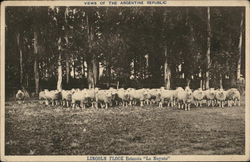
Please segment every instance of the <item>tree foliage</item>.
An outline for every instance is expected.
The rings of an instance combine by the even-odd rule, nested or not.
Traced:
[[[244,30],[240,30],[240,24],[242,19],[241,14],[245,9],[238,7],[210,7],[211,21],[211,66],[208,70],[206,64],[207,40],[207,7],[202,7],[162,7],[6,7],[6,82],[6,89],[9,94],[22,86],[31,91],[35,91],[35,76],[33,68],[36,58],[38,64],[40,84],[40,89],[55,89],[59,76],[58,66],[62,65],[62,88],[66,89],[70,88],[99,87],[103,88],[117,85],[118,81],[120,87],[159,87],[165,85],[166,65],[171,77],[171,87],[184,86],[189,82],[191,87],[196,88],[200,86],[199,81],[203,80],[205,72],[210,71],[211,86],[218,86],[220,77],[224,80],[231,80],[231,87],[236,77],[238,59],[242,59],[241,72],[244,77],[244,65],[245,54],[243,49],[239,54],[239,38],[242,31],[244,39]],[[37,32],[37,57],[34,53],[34,32]],[[20,82],[20,67],[23,68],[23,77]],[[20,61],[20,49],[22,49],[23,61]],[[21,43],[18,43],[16,37],[19,33]],[[243,39],[242,49],[246,48]]]

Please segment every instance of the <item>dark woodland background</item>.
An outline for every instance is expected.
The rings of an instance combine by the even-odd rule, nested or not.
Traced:
[[[35,94],[44,89],[63,89],[95,87],[104,88],[115,87],[131,87],[138,88],[147,87],[152,88],[164,86],[168,89],[189,85],[193,89],[200,87],[204,89],[211,87],[217,88],[222,87],[226,89],[230,87],[238,87],[240,82],[245,76],[245,9],[241,7],[6,7],[5,46],[5,72],[6,98],[14,95],[18,89],[25,89],[29,92]]]

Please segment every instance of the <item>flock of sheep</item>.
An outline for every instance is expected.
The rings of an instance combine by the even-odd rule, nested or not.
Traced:
[[[99,108],[97,107],[106,108],[116,106],[133,106],[138,105],[142,106],[146,104],[147,105],[156,105],[160,107],[166,106],[171,107],[176,107],[180,109],[189,110],[193,106],[197,107],[201,107],[205,105],[214,107],[215,106],[223,107],[226,106],[240,106],[240,93],[237,89],[233,88],[227,90],[211,88],[207,90],[198,89],[193,91],[188,87],[184,89],[180,87],[174,90],[166,90],[163,86],[162,88],[148,89],[144,88],[140,89],[135,89],[131,88],[125,89],[121,88],[119,89],[115,89],[111,88],[107,90],[101,90],[97,88],[91,89],[87,89],[79,90],[81,89],[63,90],[60,91],[56,90],[52,90],[50,91],[46,89],[39,93],[39,99],[41,103],[45,103],[47,105],[61,105],[65,107],[76,108],[81,108],[92,107]],[[16,95],[16,100],[24,100],[24,94],[20,89]]]

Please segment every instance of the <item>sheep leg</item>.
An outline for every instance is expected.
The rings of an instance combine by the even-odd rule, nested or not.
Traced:
[[[171,107],[175,106],[173,105],[173,101],[171,101],[170,104]]]
[[[214,106],[214,100],[211,100],[210,106],[211,105],[213,108]]]
[[[83,101],[80,101],[80,108],[83,108],[84,104]]]
[[[129,106],[132,106],[132,101],[130,99],[129,104]]]
[[[92,108],[98,109],[98,101],[90,103],[92,104]]]
[[[242,105],[240,104],[240,100],[238,100],[238,106]]]
[[[159,104],[159,108],[163,107],[162,106],[162,102],[160,100]]]
[[[223,108],[222,107],[222,101],[218,101],[219,105],[219,107]]]
[[[185,111],[187,111],[187,104],[185,102],[183,105]]]
[[[210,100],[207,100],[207,105],[209,108],[210,104]]]
[[[143,101],[140,101],[140,105],[142,108],[143,104]]]
[[[49,105],[49,101],[47,100],[45,100],[45,105],[48,106]]]

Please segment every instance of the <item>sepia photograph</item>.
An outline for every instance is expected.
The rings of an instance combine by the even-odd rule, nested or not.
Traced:
[[[145,155],[247,155],[246,136],[246,108],[246,85],[247,81],[246,46],[246,6],[167,6],[162,6],[66,6],[62,5],[32,6],[4,6],[3,33],[1,48],[5,49],[1,56],[1,76],[3,100],[4,125],[3,142],[5,156],[84,155],[89,161],[104,160],[147,160],[139,157]],[[140,155],[136,157],[119,157],[112,159],[106,159],[105,155]],[[156,156],[149,160],[163,161],[169,159]]]

